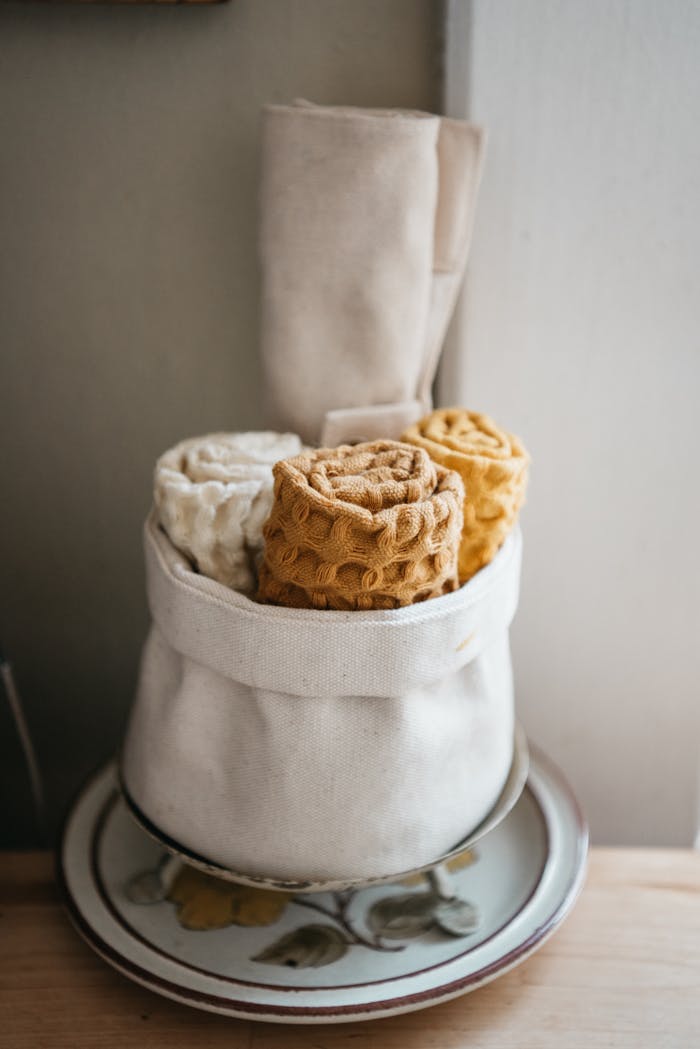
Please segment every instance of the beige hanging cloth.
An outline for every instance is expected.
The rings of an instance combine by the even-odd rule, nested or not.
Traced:
[[[465,268],[481,169],[484,136],[479,128],[463,122],[417,112],[326,107],[300,103],[290,106],[268,106],[263,119],[260,242],[262,273],[261,345],[268,412],[272,426],[297,432],[308,442],[329,445],[387,437],[394,438],[432,407],[431,386]]]

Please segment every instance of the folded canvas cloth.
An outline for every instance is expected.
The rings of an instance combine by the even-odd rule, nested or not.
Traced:
[[[476,126],[423,113],[300,105],[266,107],[263,121],[260,244],[262,271],[261,347],[268,407],[272,425],[297,431],[310,443],[334,444],[385,437],[397,438],[404,428],[431,408],[431,387],[444,337],[465,268],[480,175],[483,135]]]
[[[154,479],[154,497],[160,522],[175,546],[193,562],[200,572],[228,586],[244,591],[255,588],[253,558],[262,546],[262,527],[271,507],[273,482],[272,466],[278,459],[298,454],[303,449],[299,437],[290,433],[282,434],[267,432],[215,433],[182,441],[161,456],[156,465]]]
[[[402,440],[422,448],[439,464],[458,473],[464,482],[465,493],[463,533],[459,553],[459,577],[462,584],[491,561],[513,527],[525,496],[530,458],[519,438],[504,431],[487,415],[456,408],[435,410],[403,433]]]
[[[258,600],[291,607],[346,610],[394,609],[457,589],[457,557],[462,525],[463,485],[458,475],[433,463],[424,451],[398,442],[388,440],[316,451],[276,463],[274,504],[264,528],[265,549],[260,571]]]

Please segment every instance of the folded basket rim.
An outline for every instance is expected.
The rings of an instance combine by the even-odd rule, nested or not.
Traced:
[[[259,602],[245,594],[196,571],[187,557],[176,548],[158,521],[157,511],[154,507],[147,517],[144,527],[144,543],[147,553],[152,550],[162,570],[180,585],[245,615],[281,621],[317,623],[348,621],[356,625],[363,623],[374,626],[378,624],[402,623],[417,619],[432,619],[452,615],[458,608],[463,610],[477,603],[485,597],[501,575],[506,573],[515,559],[520,560],[522,549],[522,534],[518,522],[509,534],[491,562],[454,591],[395,609],[354,610],[314,609],[295,608]]]
[[[394,610],[346,611],[290,608],[260,603],[194,571],[187,560],[176,550],[151,513],[146,523],[145,540],[148,600],[155,627],[174,650],[225,677],[253,687],[304,696],[351,695],[394,698],[428,686],[467,665],[508,628],[517,609],[522,541],[519,528],[512,532],[492,562],[456,591]]]

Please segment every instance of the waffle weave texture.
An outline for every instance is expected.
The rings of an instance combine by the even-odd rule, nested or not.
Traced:
[[[457,557],[462,527],[463,485],[458,475],[433,462],[424,450],[394,441],[382,440],[313,451],[275,464],[274,503],[264,530],[265,549],[260,571],[258,601],[291,607],[344,610],[394,609],[451,592],[458,587]]]
[[[530,457],[519,438],[503,430],[487,415],[458,408],[434,410],[403,433],[402,440],[425,450],[436,463],[459,474],[464,484],[465,493],[463,530],[459,552],[459,579],[462,584],[491,561],[514,526],[525,497]]]
[[[262,545],[262,527],[272,505],[273,463],[282,457],[297,455],[303,446],[296,435],[263,431],[242,433],[215,433],[182,441],[162,455],[156,463],[154,478],[154,498],[160,522],[175,546],[188,557],[200,572],[225,585],[243,591],[254,590],[255,580],[253,562]]]

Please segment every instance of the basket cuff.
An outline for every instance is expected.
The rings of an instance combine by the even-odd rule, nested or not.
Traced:
[[[192,570],[188,561],[176,550],[151,513],[144,530],[148,601],[153,619],[170,645],[178,652],[228,678],[258,688],[302,696],[354,696],[396,697],[433,683],[470,662],[511,625],[518,599],[522,539],[517,526],[491,563],[454,593],[395,610],[360,612],[293,609],[260,604]]]

